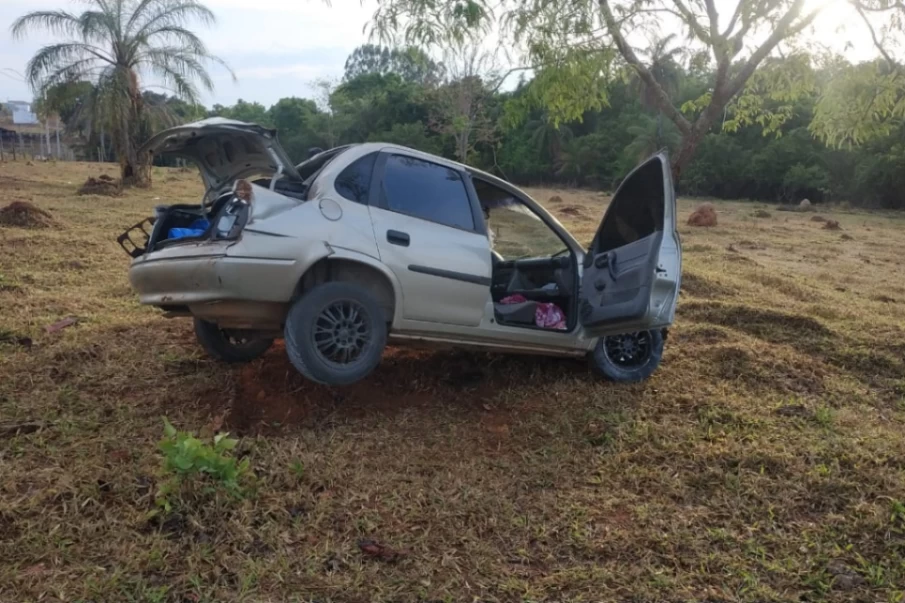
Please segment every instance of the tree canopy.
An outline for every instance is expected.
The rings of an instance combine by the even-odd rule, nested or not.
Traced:
[[[753,76],[784,41],[794,39],[814,21],[824,4],[807,10],[805,0],[739,0],[722,15],[715,0],[577,0],[382,0],[373,21],[376,34],[384,39],[443,46],[476,43],[492,32],[498,32],[506,46],[514,48],[525,65],[540,71],[531,85],[540,89],[532,95],[536,105],[547,110],[556,123],[580,118],[585,111],[605,106],[614,77],[613,61],[640,80],[646,100],[674,124],[681,141],[673,160],[676,175],[687,166],[701,141],[723,114],[730,102],[744,92]],[[698,62],[707,64],[700,80],[700,96],[681,104],[662,77],[669,63],[655,39],[639,49],[635,40],[641,33],[678,29]],[[758,122],[758,103],[748,103],[735,108],[741,119]],[[790,100],[804,91],[793,84],[783,94]],[[786,114],[781,112],[771,115],[773,124]]]

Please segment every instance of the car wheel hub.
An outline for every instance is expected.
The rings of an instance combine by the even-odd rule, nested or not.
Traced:
[[[357,361],[371,343],[370,328],[370,321],[363,308],[358,302],[351,300],[335,301],[322,309],[316,319],[313,333],[314,347],[325,361],[338,365],[349,365]]]
[[[652,350],[650,335],[647,331],[622,335],[604,337],[603,349],[608,359],[614,364],[623,368],[632,368],[640,366],[649,360]]]

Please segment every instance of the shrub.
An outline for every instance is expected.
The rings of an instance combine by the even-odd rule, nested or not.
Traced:
[[[250,474],[250,462],[248,458],[239,460],[230,454],[238,443],[237,439],[229,438],[227,433],[220,433],[214,436],[211,443],[204,442],[190,433],[179,431],[164,417],[164,437],[158,445],[164,457],[163,464],[163,473],[169,477],[158,491],[157,504],[167,511],[171,509],[170,495],[174,493],[185,480],[203,480],[207,482],[203,487],[209,493],[221,488],[231,494],[239,497],[242,493],[241,480]]]

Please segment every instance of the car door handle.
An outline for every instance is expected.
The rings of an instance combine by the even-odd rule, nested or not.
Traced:
[[[617,259],[615,251],[611,251],[595,257],[594,264],[599,270],[606,267],[612,281],[617,280],[616,259]]]
[[[387,241],[392,244],[407,247],[410,245],[410,238],[409,234],[400,231],[392,230],[387,230]]]

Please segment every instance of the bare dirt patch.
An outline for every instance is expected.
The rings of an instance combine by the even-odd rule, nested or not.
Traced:
[[[78,195],[94,195],[115,197],[122,195],[122,187],[119,181],[108,175],[104,174],[97,177],[89,177],[79,189]]]
[[[697,207],[689,217],[687,223],[689,226],[704,227],[712,227],[717,225],[717,213],[712,203],[704,203]]]
[[[558,213],[563,215],[575,217],[581,217],[584,215],[581,207],[572,205],[568,205],[557,209]]]
[[[4,226],[31,229],[40,229],[57,227],[58,224],[50,213],[35,206],[30,203],[21,201],[16,201],[0,209],[0,226]]]

